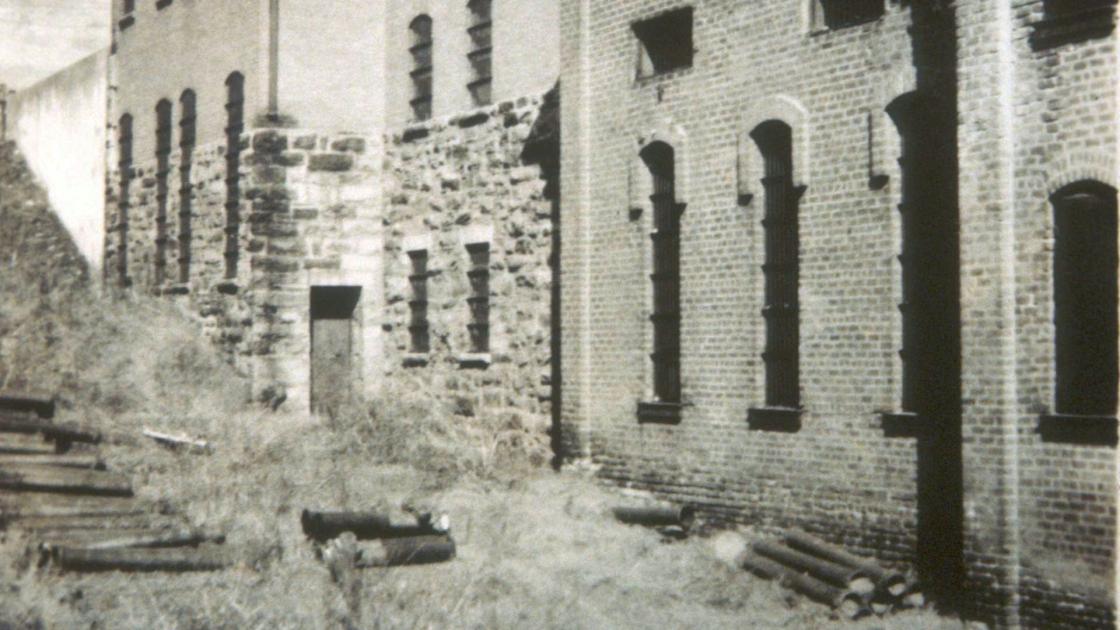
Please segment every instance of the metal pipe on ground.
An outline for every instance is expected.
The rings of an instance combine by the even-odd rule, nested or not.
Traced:
[[[56,444],[45,440],[40,434],[8,433],[0,435],[0,454],[9,455],[48,455],[57,453],[58,449]]]
[[[56,396],[52,394],[15,391],[6,391],[0,395],[0,409],[7,411],[18,411],[32,412],[44,418],[48,418],[54,416]]]
[[[902,573],[884,568],[873,560],[854,555],[838,546],[826,542],[801,530],[793,529],[786,532],[785,541],[790,547],[835,563],[864,570],[875,581],[877,589],[895,598],[901,597],[907,591],[907,580]]]
[[[156,514],[169,514],[174,512],[170,507],[162,502],[153,503],[127,497],[67,495],[61,494],[13,493],[0,496],[0,520],[9,521],[26,518],[69,517],[149,513]]]
[[[413,537],[380,540],[362,544],[358,546],[354,564],[357,568],[384,567],[434,563],[446,561],[455,557],[456,549],[454,541],[448,536],[417,536]]]
[[[752,544],[753,551],[792,568],[810,573],[816,578],[844,590],[854,592],[863,596],[869,595],[875,591],[875,583],[864,570],[830,562],[771,542],[762,541]]]
[[[122,514],[105,514],[53,517],[34,517],[11,520],[11,527],[42,537],[63,535],[67,532],[76,531],[118,529],[167,528],[184,525],[183,519],[165,516],[143,511],[136,511]]]
[[[56,565],[64,570],[79,571],[124,571],[145,572],[156,571],[177,572],[222,570],[233,564],[232,554],[224,549],[216,547],[184,548],[133,548],[111,549],[80,549],[61,547],[54,552]]]
[[[42,467],[29,467],[18,469],[8,467],[0,471],[0,489],[14,490],[25,492],[49,492],[73,494],[115,496],[132,496],[131,484],[128,478],[118,474],[99,471]]]
[[[105,466],[103,461],[96,455],[92,454],[43,454],[9,455],[0,454],[0,469],[16,466],[48,466],[70,468],[76,468],[104,470]]]
[[[748,551],[739,556],[739,561],[744,568],[764,578],[776,580],[782,585],[795,591],[819,603],[829,606],[846,619],[858,619],[868,615],[870,611],[866,605],[863,595],[836,587],[763,556]]]
[[[152,529],[124,529],[72,531],[57,539],[47,540],[40,545],[40,549],[53,550],[58,548],[103,549],[130,548],[158,548],[196,546],[207,542],[218,543],[224,542],[224,534],[212,533],[190,528],[164,529]]]
[[[429,515],[408,515],[392,518],[384,513],[374,512],[342,511],[317,511],[306,509],[301,513],[301,523],[304,533],[309,537],[320,542],[337,536],[344,532],[351,532],[359,539],[393,538],[408,537],[441,533]]]
[[[31,419],[22,419],[0,416],[0,432],[25,433],[38,433],[52,439],[64,442],[74,442],[99,443],[102,438],[99,432],[80,426],[68,423],[57,423]]]
[[[681,507],[669,506],[626,506],[614,507],[613,512],[615,518],[621,522],[629,524],[636,524],[651,527],[665,527],[672,526],[681,527],[684,531],[688,531],[694,523],[695,511],[692,506],[686,505]]]

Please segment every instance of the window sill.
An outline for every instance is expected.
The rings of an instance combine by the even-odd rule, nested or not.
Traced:
[[[885,437],[891,438],[896,437],[917,437],[921,424],[921,418],[918,413],[903,411],[882,411],[877,413]]]
[[[657,402],[638,402],[636,414],[639,423],[678,424],[681,420],[683,405],[679,403]]]
[[[1115,3],[1109,3],[1068,14],[1049,16],[1033,24],[1030,42],[1032,49],[1036,51],[1047,49],[1071,43],[1076,43],[1109,36],[1115,28],[1114,18]]]
[[[407,368],[412,367],[426,367],[429,363],[429,354],[425,353],[415,353],[411,352],[405,354],[402,360],[403,366]]]
[[[748,422],[751,430],[794,433],[801,430],[801,415],[805,412],[802,408],[779,407],[757,407],[748,409]]]
[[[461,369],[484,369],[489,367],[492,362],[492,357],[490,353],[465,353],[457,356],[457,360]]]
[[[1116,446],[1118,441],[1117,424],[1117,418],[1112,416],[1077,415],[1069,414],[1045,414],[1040,417],[1038,431],[1044,441],[1089,445],[1101,445]]]

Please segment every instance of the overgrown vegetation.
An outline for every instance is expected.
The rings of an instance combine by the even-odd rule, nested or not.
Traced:
[[[833,625],[825,608],[791,599],[780,588],[719,563],[704,538],[666,544],[655,532],[615,524],[608,511],[619,498],[581,474],[548,470],[543,438],[501,418],[456,416],[420,391],[386,391],[371,400],[356,400],[332,418],[314,418],[294,410],[276,412],[246,402],[246,384],[202,338],[193,320],[165,301],[101,296],[42,196],[7,147],[0,149],[0,376],[7,386],[60,392],[63,418],[88,423],[124,439],[104,447],[110,468],[130,472],[140,496],[170,501],[196,525],[226,530],[229,550],[242,560],[235,570],[195,575],[60,575],[14,563],[26,541],[10,536],[0,547],[0,627],[183,628],[378,628],[695,627],[809,628]],[[299,528],[302,508],[397,509],[403,505],[449,513],[459,549],[458,559],[441,565],[364,571],[353,584],[336,585]],[[144,426],[202,437],[214,445],[210,454],[169,450],[138,437]],[[914,612],[849,627],[935,628],[956,626],[928,612]]]

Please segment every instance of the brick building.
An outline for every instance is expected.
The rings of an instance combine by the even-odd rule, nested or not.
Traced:
[[[958,601],[974,617],[1030,627],[1112,626],[1116,521],[1116,311],[1117,59],[1114,1],[1007,0],[895,1],[568,0],[562,3],[563,444],[566,453],[595,461],[605,478],[701,505],[710,515],[775,528],[796,524],[890,560],[914,563],[944,601]]]
[[[437,2],[114,0],[105,257],[106,284],[179,301],[248,375],[260,399],[322,409],[350,394],[423,387],[465,414],[490,413],[542,430],[559,414],[561,456],[598,463],[603,478],[697,504],[711,518],[777,528],[796,524],[886,560],[916,567],[938,597],[1006,627],[1109,626],[1115,605],[1117,315],[1116,311],[1117,61],[1114,1],[1094,0],[694,0],[546,0]]]

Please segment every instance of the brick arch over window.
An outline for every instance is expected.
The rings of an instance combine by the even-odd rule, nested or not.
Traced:
[[[629,208],[631,212],[646,213],[652,210],[650,197],[654,192],[647,162],[642,158],[643,151],[653,143],[662,143],[671,148],[674,156],[675,193],[678,200],[687,202],[690,197],[690,159],[689,144],[684,129],[678,125],[666,122],[634,135],[635,141],[634,150],[628,164],[628,188]]]
[[[774,120],[782,122],[790,127],[794,178],[794,186],[801,189],[808,187],[811,158],[811,130],[808,110],[797,99],[784,95],[775,95],[758,100],[743,113],[738,136],[737,173],[737,193],[740,204],[746,205],[761,192],[760,183],[765,173],[764,159],[758,145],[751,136],[752,132],[767,121]]]
[[[1117,166],[1115,155],[1110,151],[1076,150],[1061,151],[1051,157],[1044,172],[1046,190],[1057,191],[1076,182],[1092,180],[1116,188],[1120,188],[1120,181],[1118,181]]]

